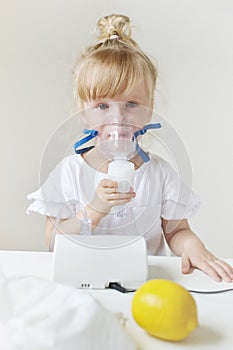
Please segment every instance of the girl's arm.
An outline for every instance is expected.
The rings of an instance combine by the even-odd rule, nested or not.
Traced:
[[[164,233],[165,238],[172,252],[182,258],[182,272],[187,273],[191,272],[193,268],[197,268],[201,270],[205,273],[210,276],[217,281],[222,281],[231,282],[233,279],[233,269],[230,265],[214,256],[212,253],[207,250],[203,243],[195,234],[190,228],[187,220],[168,220],[162,219],[162,225]]]
[[[95,195],[91,203],[85,207],[86,213],[88,218],[91,219],[92,226],[93,230],[105,216],[110,212],[112,207],[124,204],[132,200],[136,195],[132,188],[129,193],[122,193],[118,192],[117,183],[108,179],[103,179],[99,184],[96,190]],[[64,220],[60,220],[58,227],[56,227],[56,233],[68,232],[71,234],[79,234],[81,227],[80,220],[83,216],[80,212],[75,216]],[[54,217],[47,216],[46,221],[46,241],[49,247],[55,227],[56,222],[56,218]]]
[[[57,218],[55,217],[47,216],[46,219],[46,225],[45,229],[46,237],[46,242],[48,246],[48,247],[52,248],[51,245],[51,241],[53,237],[52,237],[54,233],[59,233],[68,232],[71,234],[76,234],[80,233],[80,226],[81,228],[80,221],[75,217],[73,217],[69,219],[64,220],[60,220],[58,225],[55,228]]]
[[[54,229],[56,229],[56,234],[59,233],[69,232],[69,234],[79,234],[81,229],[81,223],[80,223],[83,216],[81,213],[75,216],[68,219],[60,220],[59,219],[59,223],[56,228],[56,217],[47,216],[46,219],[46,229],[45,227],[46,235],[46,242],[49,247],[50,247],[50,245]],[[92,227],[93,228],[95,228],[101,220],[106,214],[99,212],[95,210],[90,206],[86,206],[86,211],[87,217],[91,219]]]

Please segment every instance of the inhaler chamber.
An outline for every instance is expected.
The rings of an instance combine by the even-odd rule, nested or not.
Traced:
[[[107,105],[104,104],[102,112],[97,112],[102,114],[103,125],[98,126],[98,134],[96,138],[95,146],[98,153],[106,159],[111,161],[108,167],[108,174],[109,178],[118,183],[118,188],[119,192],[129,192],[131,187],[133,187],[134,173],[135,168],[133,162],[129,162],[138,154],[137,145],[135,134],[149,118],[144,113],[142,114],[141,108],[136,104],[132,102],[127,102],[125,103],[114,103]]]
[[[127,125],[113,123],[104,126],[101,133],[97,136],[96,141],[96,148],[98,152],[102,153],[106,159],[111,160],[108,167],[108,175],[111,180],[118,182],[118,188],[119,192],[129,192],[131,187],[133,187],[134,173],[135,168],[133,163],[129,161],[131,159],[136,156],[137,152],[136,148],[136,144],[134,136],[133,128]]]

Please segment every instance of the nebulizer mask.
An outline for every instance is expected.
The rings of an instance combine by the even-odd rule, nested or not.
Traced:
[[[106,159],[110,160],[108,167],[108,175],[111,180],[118,182],[118,192],[129,192],[131,187],[133,187],[134,172],[135,168],[134,163],[129,160],[136,156],[136,144],[134,141],[134,136],[132,128],[130,126],[121,124],[113,123],[104,126],[102,132],[96,139],[96,147],[97,151],[103,154]]]
[[[136,158],[138,155],[143,162],[148,162],[150,158],[146,152],[141,148],[140,143],[141,137],[150,129],[157,129],[161,127],[161,123],[149,123],[151,118],[151,110],[131,102],[113,102],[109,104],[103,104],[97,108],[91,109],[85,112],[86,124],[92,128],[88,128],[83,131],[86,136],[77,142],[74,147],[76,153],[81,154],[95,147],[99,155],[110,161],[108,167],[108,177],[118,183],[118,192],[129,192],[133,184]],[[82,145],[91,140],[95,139],[94,145],[89,147],[81,148]]]

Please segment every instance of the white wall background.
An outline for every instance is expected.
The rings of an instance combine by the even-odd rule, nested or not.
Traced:
[[[82,48],[95,42],[91,33],[99,16],[116,12],[130,16],[134,24],[134,37],[144,50],[156,58],[159,66],[157,109],[173,126],[182,139],[191,159],[193,170],[193,188],[201,196],[202,206],[191,222],[193,228],[212,251],[223,257],[233,257],[233,184],[233,140],[232,135],[233,121],[233,47],[232,43],[233,23],[233,2],[225,0],[145,0],[138,3],[134,0],[99,0],[95,1],[67,0],[28,0],[14,1],[1,1],[0,20],[0,60],[1,170],[1,198],[0,249],[19,250],[47,250],[44,238],[44,218],[36,214],[29,216],[24,213],[28,204],[26,194],[36,190],[39,185],[40,162],[45,145],[56,127],[70,114],[72,102],[72,71],[74,63]]]

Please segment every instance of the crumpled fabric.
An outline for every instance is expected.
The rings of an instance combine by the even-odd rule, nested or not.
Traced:
[[[0,348],[4,350],[119,350],[136,350],[135,346],[124,330],[122,325],[115,315],[106,309],[88,292],[75,289],[32,276],[15,276],[6,278],[0,275]]]

